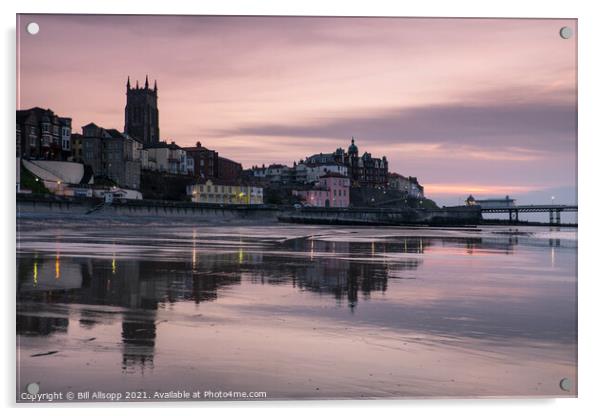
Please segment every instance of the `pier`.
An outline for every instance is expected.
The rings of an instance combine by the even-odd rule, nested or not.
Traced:
[[[561,224],[561,212],[578,212],[578,205],[517,205],[517,206],[483,208],[481,208],[481,213],[507,213],[510,222],[515,223],[519,222],[519,213],[542,213],[549,212],[549,223],[557,225]]]

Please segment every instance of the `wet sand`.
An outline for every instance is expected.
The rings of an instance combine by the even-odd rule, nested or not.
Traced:
[[[132,392],[207,391],[266,392],[266,399],[458,397],[524,396],[531,397],[571,397],[576,395],[577,352],[576,279],[577,245],[576,230],[535,227],[484,227],[474,230],[268,225],[222,225],[158,222],[150,224],[128,222],[39,220],[19,219],[17,263],[18,401],[30,382],[39,382],[41,392]],[[572,379],[573,389],[564,391],[558,386],[562,378]]]

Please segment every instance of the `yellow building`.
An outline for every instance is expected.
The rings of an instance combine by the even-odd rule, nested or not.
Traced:
[[[187,194],[191,197],[191,201],[196,203],[225,204],[250,205],[263,204],[263,188],[254,186],[241,184],[224,183],[208,179],[205,183],[190,185],[187,188]]]

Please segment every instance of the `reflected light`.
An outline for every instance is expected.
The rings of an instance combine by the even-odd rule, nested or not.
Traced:
[[[114,249],[112,253],[111,270],[111,271],[113,275],[116,274],[116,261],[115,248],[115,244],[113,241],[113,247]]]
[[[60,255],[57,253],[55,260],[55,279],[60,279]]]
[[[38,264],[37,260],[38,259],[34,260],[33,269],[33,278],[34,286],[37,286],[38,278]]]
[[[192,268],[195,269],[196,265],[196,229],[193,229],[192,238]]]

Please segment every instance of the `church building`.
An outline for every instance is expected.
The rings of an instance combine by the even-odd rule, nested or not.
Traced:
[[[144,147],[150,147],[159,143],[160,139],[159,126],[158,96],[157,83],[155,80],[153,89],[149,88],[148,75],[143,88],[139,87],[137,80],[135,88],[131,88],[129,76],[126,85],[126,92],[127,98],[125,110],[125,124],[124,131],[125,133],[143,143]]]

